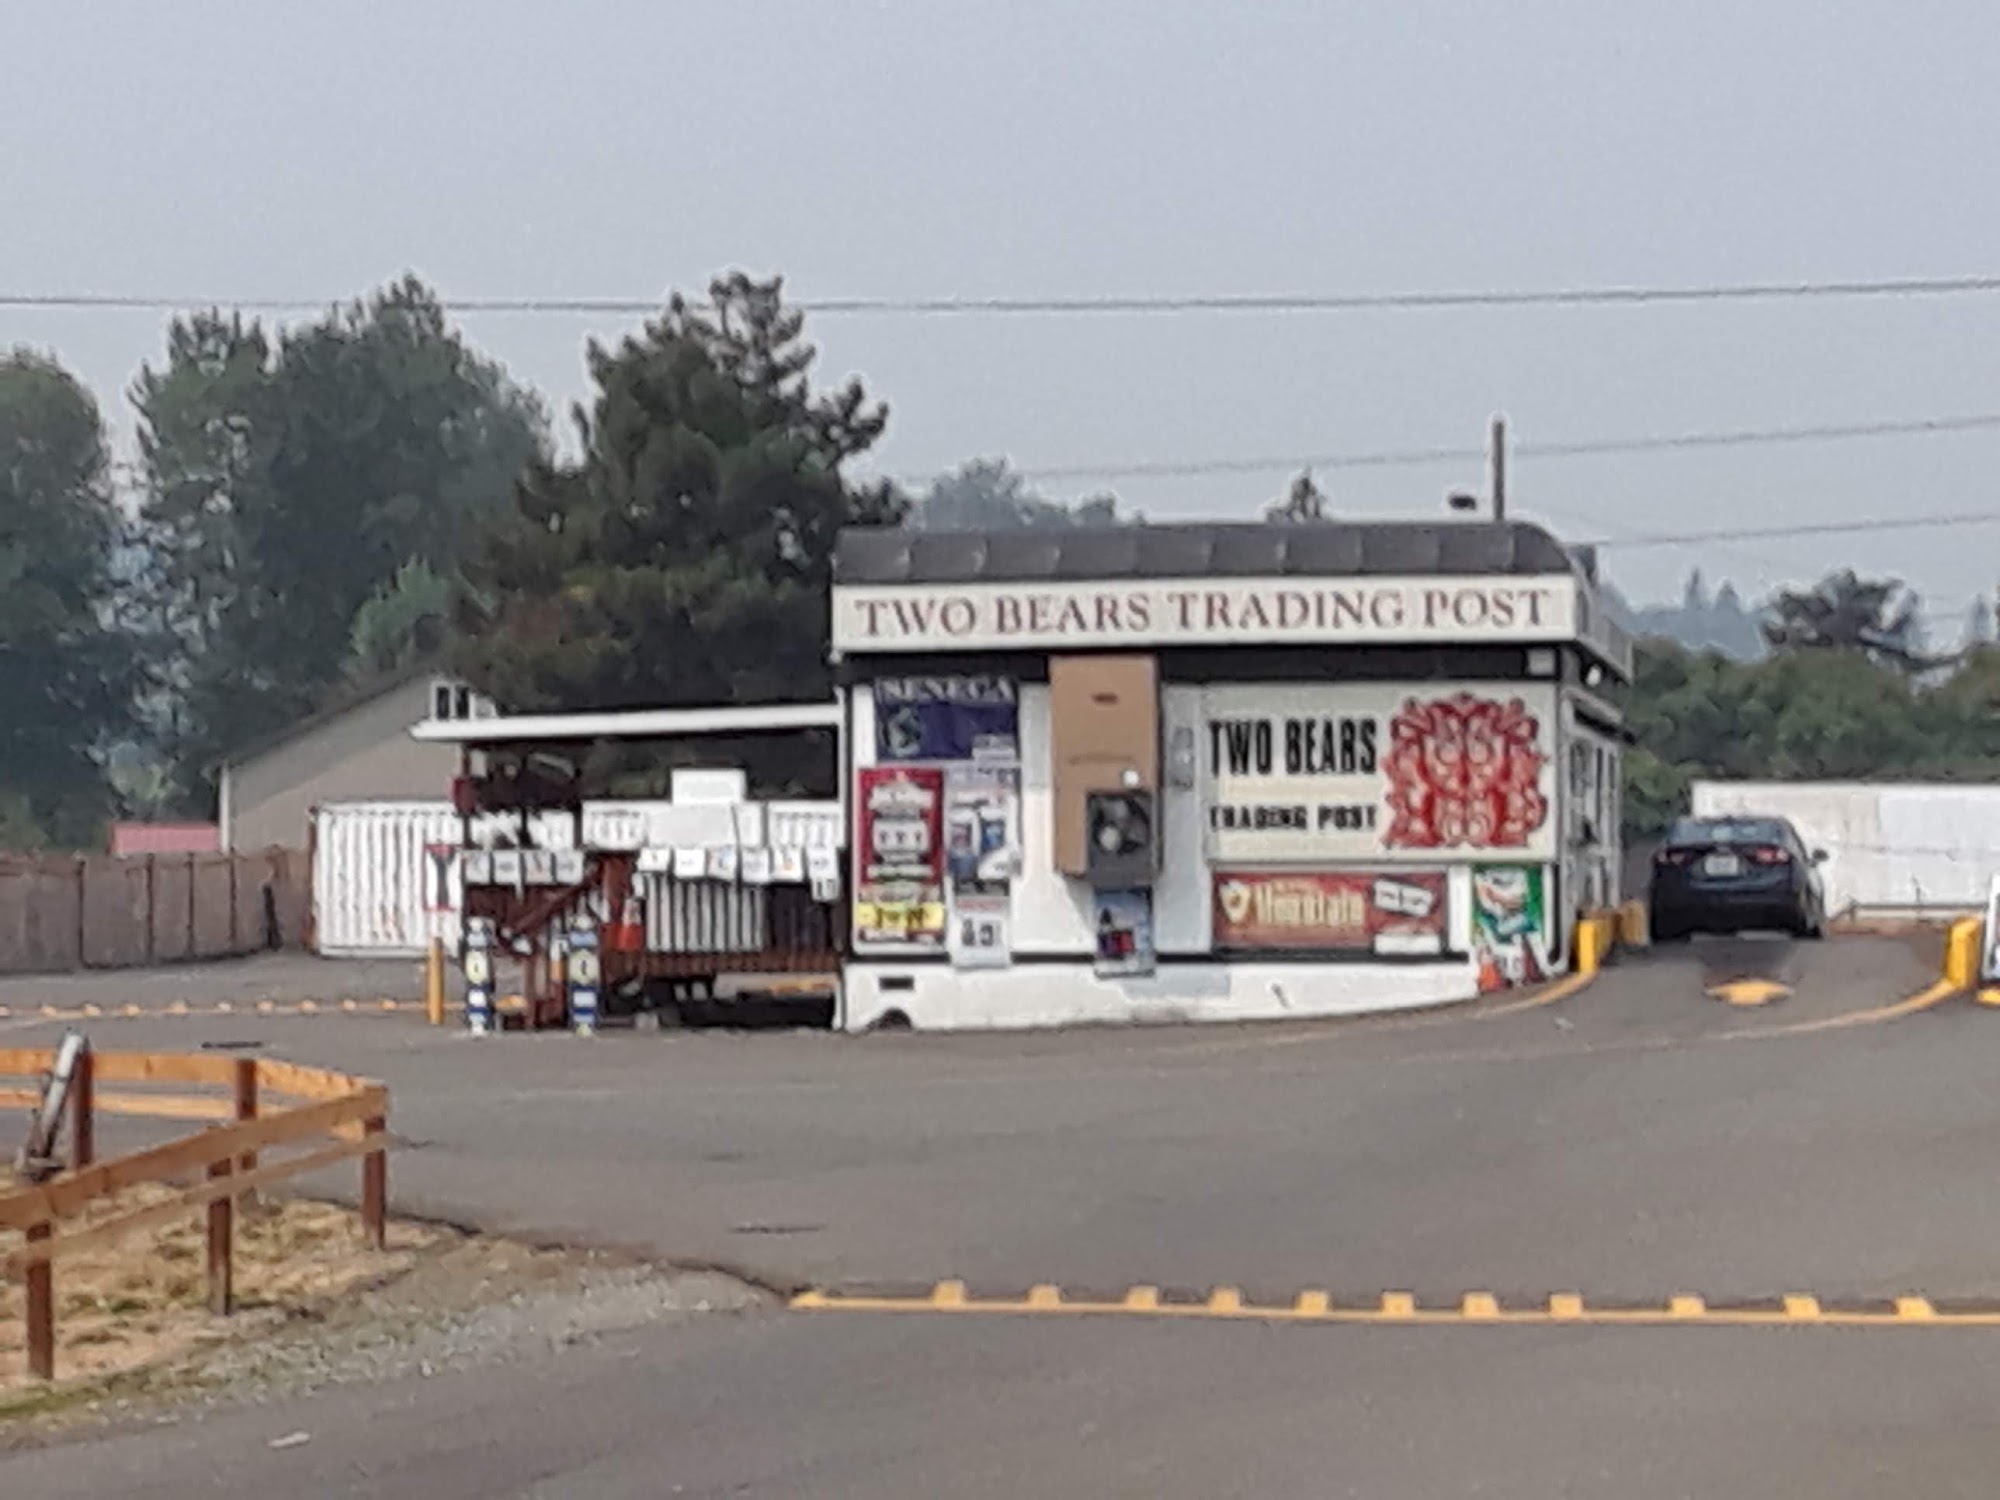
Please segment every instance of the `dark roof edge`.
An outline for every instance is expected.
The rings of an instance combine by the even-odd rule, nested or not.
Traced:
[[[1583,559],[1540,525],[1530,522],[1377,522],[1181,524],[975,532],[915,531],[898,528],[848,528],[841,531],[835,551],[833,582],[846,586],[1046,582],[1193,577],[1513,576],[1565,574],[1595,587]]]
[[[302,718],[251,739],[216,762],[213,769],[236,769],[263,757],[349,713],[365,707],[427,676],[448,675],[446,656],[441,653],[425,657],[405,667],[373,675],[357,683],[336,685],[315,709]]]

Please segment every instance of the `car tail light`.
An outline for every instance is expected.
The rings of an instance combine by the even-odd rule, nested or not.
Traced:
[[[1681,867],[1691,862],[1695,854],[1694,850],[1686,848],[1663,848],[1656,854],[1656,863],[1662,866],[1673,867]]]
[[[1770,866],[1790,863],[1790,853],[1781,847],[1769,846],[1752,847],[1748,852],[1750,859],[1757,864]]]

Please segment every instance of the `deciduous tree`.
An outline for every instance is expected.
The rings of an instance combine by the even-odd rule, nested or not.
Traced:
[[[88,842],[111,804],[100,757],[128,722],[133,683],[128,643],[116,627],[114,587],[122,525],[108,485],[106,444],[98,406],[81,384],[51,359],[18,348],[0,359],[0,799],[7,809],[0,826],[9,842]]]
[[[240,744],[307,713],[344,674],[360,612],[412,562],[441,574],[453,569],[506,508],[519,475],[544,446],[544,424],[538,405],[452,329],[434,292],[412,277],[275,338],[254,323],[211,311],[177,321],[170,331],[166,364],[136,382],[155,618],[163,641],[156,706],[186,787],[196,789],[213,763]]]

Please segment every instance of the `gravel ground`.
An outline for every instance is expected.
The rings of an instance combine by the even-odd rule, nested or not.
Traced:
[[[107,1427],[184,1421],[224,1407],[266,1403],[332,1386],[434,1376],[489,1364],[523,1362],[624,1330],[717,1313],[744,1314],[772,1303],[765,1293],[722,1273],[664,1268],[604,1252],[533,1248],[502,1239],[453,1235],[423,1254],[410,1270],[385,1282],[315,1305],[241,1315],[215,1340],[178,1360],[92,1387],[68,1388],[0,1410],[0,1451]]]

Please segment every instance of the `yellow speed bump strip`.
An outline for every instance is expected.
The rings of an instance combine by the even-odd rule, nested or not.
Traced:
[[[308,1000],[284,1002],[267,999],[242,1002],[220,1001],[195,1004],[182,1000],[161,1006],[145,1007],[127,1002],[112,1009],[94,1003],[67,1007],[48,1004],[14,1007],[0,1004],[0,1020],[62,1020],[195,1018],[253,1011],[259,1015],[393,1014],[406,1013],[424,1014],[424,1003],[384,997],[370,1001],[345,1000],[337,1002]]]
[[[1927,1297],[1912,1295],[1851,1305],[1798,1292],[1748,1301],[1720,1302],[1684,1291],[1650,1304],[1608,1303],[1593,1305],[1577,1293],[1557,1293],[1535,1301],[1507,1300],[1486,1291],[1468,1291],[1452,1302],[1425,1305],[1409,1292],[1387,1291],[1372,1299],[1341,1300],[1320,1289],[1308,1289],[1284,1303],[1252,1303],[1235,1287],[1221,1285],[1205,1293],[1168,1298],[1157,1286],[1136,1286],[1117,1297],[1069,1295],[1053,1284],[1037,1284],[1024,1296],[974,1297],[960,1280],[940,1282],[928,1293],[881,1295],[810,1290],[794,1296],[789,1305],[797,1312],[1171,1318],[1300,1323],[1521,1326],[1565,1324],[1690,1327],[2000,1328],[2000,1301],[1940,1306]]]

